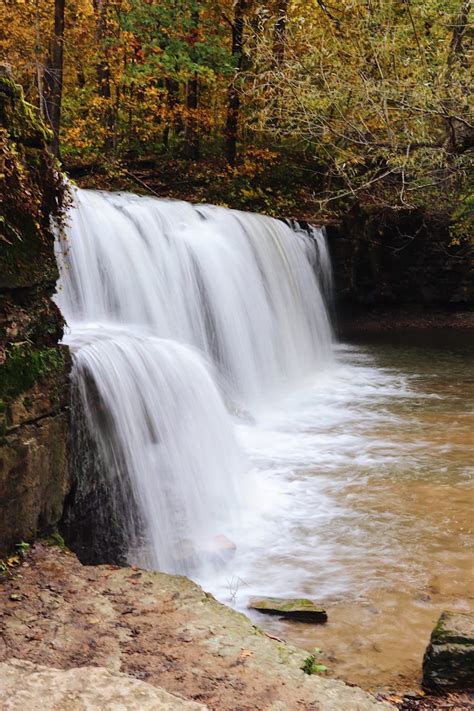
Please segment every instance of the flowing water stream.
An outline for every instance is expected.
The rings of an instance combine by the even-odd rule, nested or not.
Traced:
[[[258,428],[239,426],[239,437],[257,470],[259,498],[269,503],[266,508],[256,507],[232,563],[217,581],[209,576],[201,582],[226,602],[233,602],[243,612],[250,595],[307,596],[325,605],[330,619],[324,627],[287,622],[253,613],[251,618],[273,634],[309,650],[319,647],[329,673],[370,689],[385,687],[410,690],[419,684],[423,654],[435,623],[443,608],[474,612],[473,509],[474,354],[472,333],[406,333],[335,347],[335,360],[305,388],[292,394],[281,406],[261,414]]]
[[[469,471],[468,352],[463,345],[418,348],[409,344],[334,344],[325,303],[332,280],[322,232],[305,233],[270,218],[212,207],[118,194],[77,191],[67,236],[56,244],[61,276],[56,299],[69,325],[65,338],[74,356],[73,378],[82,400],[89,428],[103,460],[112,491],[126,491],[116,509],[129,535],[129,561],[191,576],[224,601],[244,610],[250,594],[312,597],[327,605],[330,621],[324,628],[285,623],[256,616],[259,624],[307,648],[322,646],[330,671],[360,684],[411,682],[416,678],[430,627],[442,606],[469,606]]]

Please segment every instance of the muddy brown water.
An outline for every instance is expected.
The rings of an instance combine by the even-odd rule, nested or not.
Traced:
[[[331,413],[329,402],[340,402],[333,412],[345,411],[345,419],[305,420],[306,435],[313,433],[319,464],[284,470],[288,486],[281,495],[291,503],[283,508],[272,537],[256,541],[252,554],[237,556],[234,570],[236,584],[227,578],[230,592],[219,597],[245,611],[245,600],[249,594],[306,595],[325,605],[330,619],[326,625],[308,625],[251,613],[252,619],[267,631],[309,651],[321,648],[320,658],[332,675],[371,690],[392,688],[401,691],[418,687],[423,655],[434,625],[442,609],[474,612],[473,537],[474,494],[472,486],[474,431],[472,408],[474,399],[473,332],[437,332],[385,334],[380,338],[363,339],[341,346],[342,360],[355,370],[345,372],[349,384],[360,377],[357,387],[364,389],[363,396],[347,387],[325,395],[324,406]],[[371,382],[379,395],[366,397]],[[261,456],[261,447],[253,446],[252,454]],[[337,458],[333,449],[341,442]]]

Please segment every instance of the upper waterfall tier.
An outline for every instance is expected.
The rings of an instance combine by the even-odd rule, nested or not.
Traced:
[[[244,481],[248,464],[236,439],[234,415],[250,410],[253,414],[319,368],[331,353],[331,331],[322,293],[331,281],[323,234],[296,231],[279,220],[220,208],[126,195],[76,190],[67,232],[56,241],[60,277],[56,298],[70,329],[64,338],[73,353],[73,392],[79,394],[73,415],[78,429],[84,412],[87,430],[95,441],[100,463],[95,469],[89,489],[93,491],[99,476],[111,501],[114,519],[124,531],[130,559],[170,572],[190,573],[220,556],[216,548],[229,537],[242,509]]]
[[[69,235],[58,244],[61,279],[57,301],[69,325],[81,322],[121,325],[136,333],[146,333],[195,346],[207,359],[214,362],[236,398],[251,406],[284,388],[314,369],[330,352],[331,332],[322,292],[328,281],[329,268],[324,240],[319,230],[314,231],[314,239],[276,219],[212,206],[193,206],[187,203],[131,195],[77,190],[71,211]]]

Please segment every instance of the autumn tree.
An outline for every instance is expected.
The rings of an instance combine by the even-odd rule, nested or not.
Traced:
[[[436,187],[443,189],[466,177],[472,145],[473,128],[468,112],[468,69],[465,40],[470,6],[466,0],[445,2],[432,0],[422,3],[349,0],[337,4],[292,2],[285,20],[285,36],[278,35],[278,55],[284,52],[285,62],[275,63],[275,36],[269,28],[255,36],[254,63],[247,76],[245,101],[250,110],[252,124],[264,141],[269,134],[282,143],[290,141],[307,155],[311,155],[324,172],[326,180],[318,188],[322,202],[363,195],[369,199],[374,196],[408,207],[416,204],[423,191]]]
[[[272,209],[271,200],[284,204],[284,197],[299,179],[313,203],[323,209],[340,209],[357,200],[406,209],[427,202],[447,205],[460,220],[472,203],[469,174],[472,161],[473,127],[469,101],[470,0],[310,0],[267,0],[263,4],[248,0],[67,0],[5,0],[1,12],[9,33],[0,38],[2,57],[11,63],[29,101],[41,110],[53,127],[55,144],[68,168],[137,166],[141,161],[186,160],[188,172],[202,164],[223,183],[228,179],[241,191],[228,199],[254,207],[252,196],[258,195],[262,209]],[[268,187],[259,185],[267,166]]]

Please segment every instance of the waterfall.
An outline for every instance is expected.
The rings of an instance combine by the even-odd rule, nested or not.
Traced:
[[[331,355],[331,331],[323,296],[331,275],[323,233],[293,228],[279,220],[223,208],[123,194],[76,190],[66,233],[57,239],[56,249],[60,275],[55,297],[68,325],[65,341],[73,354],[73,380],[82,402],[88,427],[102,457],[111,489],[129,492],[128,524],[130,558],[165,571],[187,573],[218,551],[224,536],[230,537],[241,507],[247,464],[235,437],[236,419],[257,417],[259,408],[282,396],[320,367]]]

